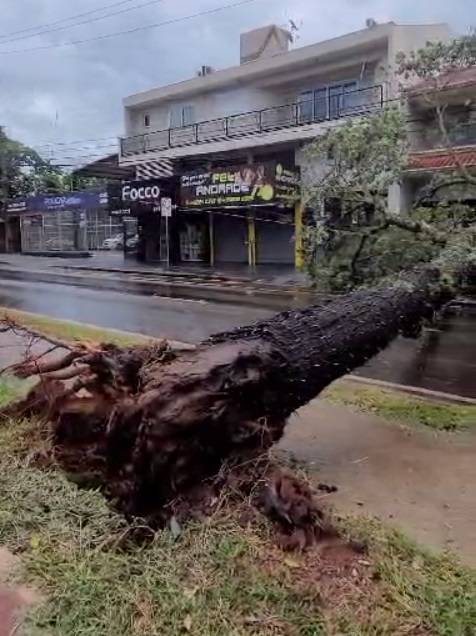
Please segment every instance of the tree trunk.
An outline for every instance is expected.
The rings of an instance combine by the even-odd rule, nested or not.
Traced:
[[[281,438],[288,416],[315,397],[333,381],[363,364],[389,344],[398,334],[415,332],[449,297],[438,283],[439,273],[428,270],[388,286],[356,292],[325,304],[281,313],[271,319],[214,336],[194,350],[167,354],[159,348],[160,355],[143,348],[123,352],[112,348],[80,359],[82,369],[88,367],[91,375],[79,385],[90,390],[90,396],[81,398],[75,390],[65,395],[55,378],[54,402],[49,404],[49,417],[53,428],[57,458],[67,471],[82,475],[94,473],[104,491],[120,510],[131,515],[161,514],[174,498],[187,492],[203,479],[217,474],[226,461],[232,463],[263,452]]]

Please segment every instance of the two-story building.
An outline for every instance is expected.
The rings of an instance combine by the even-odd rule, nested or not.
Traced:
[[[293,173],[300,168],[303,144],[351,117],[364,117],[398,96],[398,85],[393,72],[396,54],[422,48],[428,40],[446,40],[451,36],[445,24],[403,26],[392,23],[380,24],[368,19],[365,29],[306,47],[292,48],[290,33],[276,26],[265,27],[240,35],[240,65],[221,70],[203,66],[196,77],[167,86],[158,87],[124,99],[125,135],[120,140],[119,161],[122,166],[133,166],[152,177],[179,175],[182,183],[178,210],[174,212],[181,257],[185,261],[203,260],[212,264],[236,263],[253,265],[271,263],[301,266],[302,262],[302,221],[304,205],[293,195]],[[400,190],[391,194],[398,208]]]
[[[431,181],[436,172],[451,173],[451,178],[446,177],[440,182],[449,184],[429,193],[429,203],[444,200],[476,203],[476,185],[472,185],[464,174],[469,174],[476,184],[476,68],[470,67],[455,70],[446,74],[424,82],[417,83],[409,89],[407,100],[412,132],[411,139],[411,161],[405,186],[405,201],[411,204]]]

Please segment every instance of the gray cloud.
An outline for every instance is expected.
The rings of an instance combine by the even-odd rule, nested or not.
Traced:
[[[258,0],[237,8],[123,36],[77,45],[31,51],[27,49],[82,39],[167,21],[230,4],[234,0],[165,0],[147,7],[88,24],[16,41],[8,41],[26,34],[0,38],[0,121],[11,135],[64,163],[114,151],[114,140],[122,131],[121,100],[125,95],[191,77],[203,63],[221,68],[238,62],[239,32],[269,23],[286,24],[289,19],[302,23],[297,46],[332,37],[362,28],[367,17],[406,23],[446,21],[457,32],[467,31],[476,21],[476,5],[469,0],[454,0],[450,3],[431,0],[336,0],[331,3],[313,0]],[[80,6],[60,0],[0,0],[2,23],[0,36],[104,6],[109,0],[83,0]],[[147,0],[136,0],[123,7],[141,4]]]

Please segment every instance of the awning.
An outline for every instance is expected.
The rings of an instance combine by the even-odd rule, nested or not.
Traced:
[[[119,158],[117,153],[105,157],[91,163],[85,165],[80,168],[73,171],[73,175],[77,176],[99,178],[107,180],[131,180],[135,179],[135,166],[129,166],[125,167],[119,165]]]

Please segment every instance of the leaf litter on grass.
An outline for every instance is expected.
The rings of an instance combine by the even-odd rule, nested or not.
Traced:
[[[457,565],[452,558],[427,555],[401,536],[376,523],[358,519],[336,520],[343,539],[332,537],[304,553],[285,553],[271,541],[272,526],[249,507],[249,501],[225,497],[210,518],[180,524],[180,533],[132,526],[109,508],[98,491],[79,489],[51,466],[40,469],[32,461],[31,444],[38,444],[38,426],[33,422],[13,422],[0,429],[0,543],[22,556],[25,580],[36,583],[48,599],[30,618],[31,634],[47,633],[60,636],[174,635],[186,632],[205,636],[257,634],[264,635],[395,636],[471,636],[475,620],[476,574]]]

